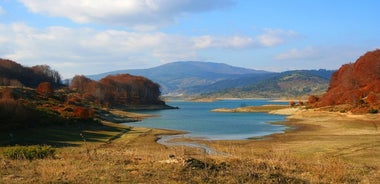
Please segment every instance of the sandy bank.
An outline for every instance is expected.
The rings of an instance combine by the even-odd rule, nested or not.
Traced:
[[[261,139],[221,141],[197,140],[191,140],[180,138],[173,141],[163,140],[170,144],[178,142],[185,142],[190,146],[163,145],[156,142],[160,136],[184,133],[166,130],[124,126],[119,124],[112,124],[83,132],[87,136],[87,141],[77,140],[78,145],[73,147],[62,147],[57,150],[56,159],[22,160],[14,160],[6,159],[0,155],[0,183],[79,183],[144,183],[273,183],[378,183],[380,179],[380,134],[378,130],[380,115],[358,115],[299,109],[284,109],[272,112],[290,114],[287,121],[280,123],[294,128],[280,134],[274,134]],[[137,117],[141,115],[115,111],[113,113]],[[210,154],[209,150],[214,152],[227,154]],[[185,160],[197,161],[191,163]]]
[[[172,109],[178,109],[178,107],[174,107],[164,104],[160,105],[125,105],[117,109],[126,110],[126,111],[130,110],[155,110]]]
[[[265,105],[261,106],[250,106],[235,108],[221,108],[210,110],[213,112],[229,112],[234,113],[251,112],[269,112],[271,111],[283,109],[289,107],[286,105]]]
[[[309,110],[297,108],[286,108],[272,111],[269,113],[288,115],[287,121],[278,123],[291,127],[284,133],[268,135],[261,139],[235,141],[205,141],[203,143],[218,149],[218,150],[229,153],[233,152],[237,155],[253,154],[258,154],[272,150],[289,152],[303,158],[319,156],[342,159],[359,167],[380,165],[380,157],[377,156],[380,151],[380,114],[363,114],[359,115],[348,113],[330,112],[311,109]],[[374,176],[375,177],[380,177],[380,171]]]

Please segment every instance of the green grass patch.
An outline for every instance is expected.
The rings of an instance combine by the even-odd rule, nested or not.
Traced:
[[[20,146],[6,147],[3,151],[3,156],[10,159],[25,159],[32,160],[36,159],[53,158],[55,153],[55,149],[50,146],[44,145],[43,146],[39,145],[35,145],[31,146]]]

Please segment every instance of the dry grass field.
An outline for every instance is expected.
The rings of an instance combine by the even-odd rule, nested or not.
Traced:
[[[76,133],[82,132],[84,136],[91,135],[92,139],[73,139],[68,146],[61,146],[57,148],[55,157],[51,158],[31,160],[12,160],[0,155],[0,183],[375,183],[380,180],[380,148],[379,115],[356,115],[310,110],[293,110],[287,121],[282,123],[290,127],[286,133],[273,135],[255,139],[236,141],[213,141],[191,140],[208,146],[224,154],[208,155],[201,149],[182,146],[164,146],[156,142],[159,135],[176,134],[181,132],[156,129],[124,127],[116,124],[105,123],[109,129],[89,128]]]

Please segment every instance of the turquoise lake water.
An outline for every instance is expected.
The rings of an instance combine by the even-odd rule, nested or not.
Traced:
[[[189,133],[184,136],[191,137],[195,137],[212,140],[238,140],[267,135],[275,133],[281,133],[287,128],[282,125],[269,124],[272,122],[285,121],[285,116],[262,113],[229,113],[211,112],[212,109],[219,108],[235,108],[243,106],[258,106],[266,104],[286,104],[288,103],[274,102],[267,100],[219,100],[221,101],[209,102],[198,102],[176,101],[167,102],[168,105],[178,107],[181,109],[148,111],[139,111],[139,113],[153,114],[160,115],[157,117],[147,118],[140,122],[126,123],[126,125],[144,127],[159,128],[177,130],[181,130]]]

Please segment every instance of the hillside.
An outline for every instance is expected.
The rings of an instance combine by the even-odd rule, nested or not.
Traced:
[[[13,61],[7,60],[0,60],[0,132],[11,130],[30,128],[32,127],[51,126],[88,123],[89,122],[96,123],[98,119],[108,119],[113,117],[112,113],[108,112],[109,108],[128,109],[166,109],[171,107],[167,106],[160,98],[160,94],[159,85],[144,77],[125,74],[123,75],[107,76],[99,81],[93,81],[82,76],[76,76],[69,87],[61,84],[59,73],[51,69],[46,65],[40,65],[32,67],[25,67]],[[124,118],[119,120],[122,122],[128,121]]]
[[[86,76],[75,76],[71,82],[70,89],[77,91],[84,99],[108,106],[115,106],[123,108],[139,105],[166,105],[160,98],[161,93],[160,92],[159,85],[144,77],[139,76],[135,76],[127,74],[119,74],[117,75],[109,75],[103,78],[99,81],[95,81],[85,77]]]
[[[333,71],[325,70],[296,70],[294,71],[288,71],[265,76],[265,78],[256,80],[249,84],[236,88],[232,88],[218,92],[202,95],[205,97],[229,97],[252,98],[286,98],[306,96],[310,94],[320,94],[326,91],[328,86],[328,82],[331,75]],[[246,78],[241,78],[236,80],[235,83],[238,83],[238,81],[252,81],[251,77]]]
[[[211,90],[207,86],[217,86],[219,81],[235,79],[246,75],[257,76],[264,76],[272,73],[264,71],[247,69],[219,63],[192,61],[185,61],[181,62],[174,62],[147,69],[124,70],[114,71],[96,75],[86,76],[90,79],[98,80],[103,77],[112,74],[129,74],[147,77],[155,82],[160,84],[162,93],[167,95],[168,94],[176,95],[183,94],[196,94]],[[224,89],[227,87],[236,87],[224,84],[214,88],[217,90]]]
[[[219,63],[187,61],[175,62],[166,64],[156,67],[147,69],[125,70],[114,71],[97,75],[87,76],[92,79],[98,80],[102,77],[111,74],[125,73],[144,76],[160,84],[163,95],[180,95],[210,97],[285,97],[306,96],[310,94],[319,94],[327,91],[328,82],[333,71],[327,70],[301,70],[278,73],[242,68]]]
[[[17,86],[21,87],[22,86],[35,88],[42,82],[50,82],[53,86],[57,87],[61,86],[61,78],[60,74],[56,71],[51,69],[48,65],[39,65],[31,67],[26,67],[19,64],[13,61],[4,59],[0,59],[0,86]]]
[[[310,96],[309,102],[313,104],[317,107],[331,106],[342,105],[346,105],[345,109],[341,110],[351,110],[363,112],[370,111],[378,111],[380,107],[380,49],[374,51],[368,52],[356,60],[356,62],[344,65],[332,75],[327,92],[322,97]]]

